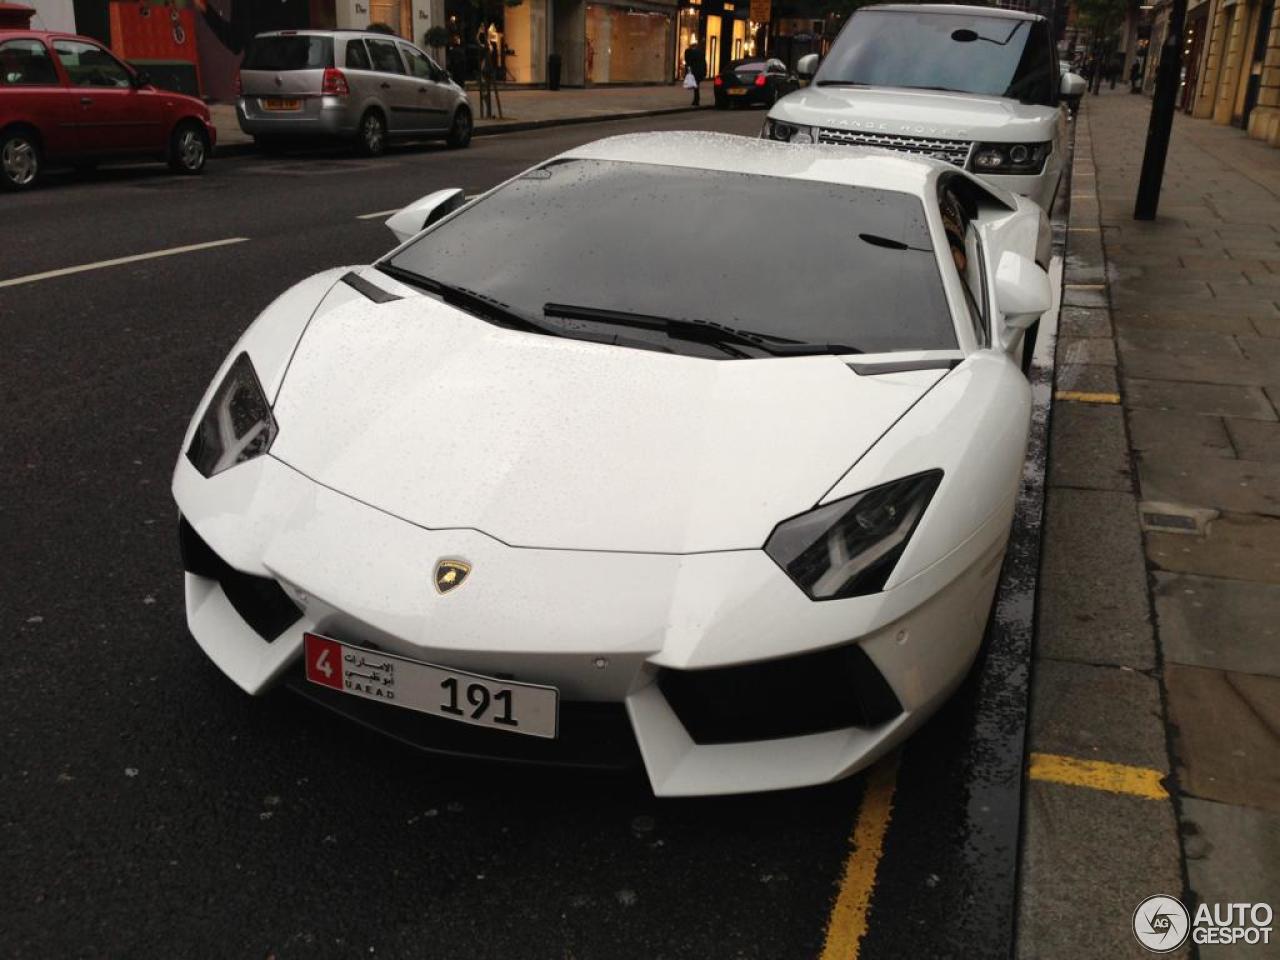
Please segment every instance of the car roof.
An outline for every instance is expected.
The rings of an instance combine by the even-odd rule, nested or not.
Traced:
[[[969,176],[948,162],[882,150],[841,145],[796,145],[713,132],[691,131],[671,131],[620,135],[588,143],[561,154],[557,159],[588,159],[647,164],[759,175],[910,193],[922,198],[934,196],[937,178],[948,172]],[[1011,209],[1017,208],[1015,199],[1003,189],[982,182],[981,187]]]
[[[1045,20],[1043,16],[1029,12],[989,6],[941,4],[876,4],[861,8],[858,12],[875,10],[893,12],[928,13],[955,15],[968,15],[1019,20]]]
[[[63,39],[87,42],[100,46],[106,46],[99,41],[91,37],[60,31],[35,30],[27,29],[4,28],[0,27],[0,42],[15,39],[31,39],[50,40]]]
[[[413,43],[397,34],[392,34],[381,31],[351,28],[327,28],[307,29],[284,29],[261,32],[255,35],[253,39],[275,36],[294,36],[365,37],[369,37],[393,40],[398,40],[408,43]]]

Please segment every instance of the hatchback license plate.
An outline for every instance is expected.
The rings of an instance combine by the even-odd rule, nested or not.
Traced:
[[[507,732],[552,739],[557,737],[558,709],[558,690],[552,687],[509,681],[458,671],[344,643],[308,632],[304,637],[305,671],[307,681],[348,694],[464,723]]]
[[[733,95],[743,95],[747,93],[747,87],[732,87],[727,89],[728,94]]]
[[[301,99],[289,98],[266,98],[261,101],[264,109],[270,111],[296,111],[301,109],[302,103]]]

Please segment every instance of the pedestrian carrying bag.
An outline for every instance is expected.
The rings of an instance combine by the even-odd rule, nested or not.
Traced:
[[[697,81],[692,72],[687,70],[684,77],[683,86],[686,89],[693,89],[697,87]]]

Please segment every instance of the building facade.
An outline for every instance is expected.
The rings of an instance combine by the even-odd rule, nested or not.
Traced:
[[[1250,136],[1280,147],[1280,17],[1275,0],[1189,0],[1181,43],[1181,82],[1178,105],[1191,116],[1243,128]],[[1169,0],[1161,0],[1151,13],[1151,61],[1146,72],[1148,93],[1154,81],[1156,60],[1166,38]]]
[[[237,72],[246,47],[256,33],[279,29],[361,29],[379,23],[431,52],[461,81],[475,79],[486,47],[501,82],[537,86],[549,82],[552,58],[558,60],[560,82],[567,86],[668,83],[678,79],[684,47],[676,24],[684,24],[684,37],[697,36],[728,56],[742,50],[749,37],[746,17],[749,0],[716,0],[694,0],[682,10],[678,0],[471,0],[93,0],[33,0],[38,28],[77,32],[100,39],[126,60],[146,65],[148,72],[169,87],[216,100],[232,100]]]

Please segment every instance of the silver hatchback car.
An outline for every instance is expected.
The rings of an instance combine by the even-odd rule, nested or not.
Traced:
[[[470,141],[473,125],[466,92],[421,49],[397,37],[375,32],[339,30],[266,32],[255,37],[240,66],[237,114],[240,128],[264,148],[302,137],[334,137],[354,140],[365,155],[379,155],[385,150],[389,136],[443,137],[451,148],[466,147]]]

